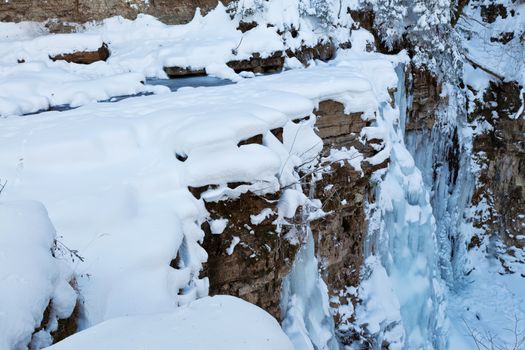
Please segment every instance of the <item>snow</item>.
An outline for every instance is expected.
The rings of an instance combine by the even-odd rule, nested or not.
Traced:
[[[371,274],[360,284],[358,294],[361,299],[364,307],[357,309],[357,317],[367,328],[372,334],[378,334],[384,330],[384,339],[395,349],[402,349],[402,342],[405,335],[405,331],[401,324],[397,323],[401,318],[399,301],[395,295],[394,288],[386,270],[375,256],[369,256],[364,264],[370,269]]]
[[[297,125],[291,121],[312,115],[318,102],[327,99],[341,100],[349,110],[372,111],[378,104],[371,82],[351,66],[335,63],[244,80],[234,85],[200,88],[182,88],[172,93],[137,97],[114,103],[93,103],[70,111],[41,113],[37,116],[9,117],[0,120],[0,174],[9,182],[1,196],[7,200],[24,199],[38,200],[44,204],[54,225],[68,247],[78,250],[85,261],[73,264],[84,303],[79,327],[83,329],[115,317],[173,311],[178,307],[207,294],[207,280],[197,277],[207,255],[200,245],[205,233],[199,227],[208,217],[203,200],[194,198],[187,188],[208,185],[218,186],[202,195],[208,200],[238,195],[239,191],[274,192],[281,186],[290,186],[299,180],[293,169],[321,150],[322,143],[313,130],[315,118]],[[293,216],[298,205],[304,202],[299,191],[289,187],[285,200],[279,203],[281,217]],[[264,134],[263,144],[250,144],[237,147],[238,142],[258,134]],[[284,143],[279,142],[269,130],[280,127],[284,128]],[[226,190],[227,183],[248,181],[237,190]],[[178,268],[170,268],[170,262],[179,257]],[[187,155],[186,161],[178,160],[174,154]]]
[[[224,64],[230,60],[249,58],[253,52],[260,52],[263,58],[283,48],[283,43],[275,28],[259,27],[245,35],[236,30],[237,22],[230,19],[220,3],[217,8],[204,18],[197,13],[193,21],[186,25],[174,26],[164,25],[153,17],[142,15],[134,21],[116,17],[106,20],[101,24],[89,24],[83,33],[59,34],[48,35],[40,25],[24,23],[17,25],[11,23],[1,24],[3,36],[0,40],[0,76],[2,83],[0,87],[0,115],[21,114],[31,113],[54,106],[63,105],[79,106],[93,101],[105,100],[112,96],[127,95],[148,92],[162,92],[166,90],[146,88],[141,82],[147,77],[166,77],[162,67],[169,66],[191,67],[195,69],[208,68],[210,73],[233,79],[240,79]],[[107,62],[99,62],[89,65],[80,65],[50,60],[51,56],[81,51],[95,51],[107,42],[112,56]],[[235,47],[236,55],[231,52]]]
[[[5,37],[0,38],[0,115],[25,114],[47,109],[52,106],[69,105],[75,107],[95,101],[106,100],[113,96],[129,95],[148,92],[159,93],[166,92],[166,88],[145,86],[141,83],[148,77],[167,78],[163,68],[169,66],[198,69],[206,68],[209,74],[236,80],[242,79],[224,64],[232,60],[249,59],[253,53],[260,53],[263,58],[285,48],[282,39],[277,33],[276,28],[259,27],[245,34],[237,30],[238,21],[232,20],[220,2],[217,8],[204,17],[198,12],[193,20],[185,25],[166,25],[151,16],[143,15],[132,21],[117,17],[109,18],[100,23],[89,24],[78,33],[49,35],[40,25],[23,23],[16,25],[11,23],[1,24]],[[61,54],[83,51],[95,51],[104,44],[108,44],[111,55],[107,62],[101,61],[88,65],[73,64],[62,61],[53,62],[50,57]]]
[[[254,215],[250,215],[250,220],[251,224],[255,225],[259,225],[261,223],[275,212],[270,208],[265,208],[258,214]]]
[[[230,245],[226,250],[226,252],[228,255],[232,255],[236,246],[240,243],[240,238],[237,236],[233,236]]]
[[[213,234],[219,234],[223,233],[226,228],[228,223],[228,219],[215,219],[210,222],[210,227],[212,235]]]
[[[284,316],[282,327],[294,345],[294,349],[309,350],[319,349],[328,350],[335,350],[339,348],[334,333],[333,319],[329,311],[328,293],[327,288],[319,273],[318,262],[315,256],[313,235],[307,223],[305,242],[296,257],[292,270],[284,281],[281,303],[281,309]]]
[[[238,298],[227,296],[215,296],[202,298],[172,312],[148,315],[120,317],[109,320],[87,330],[78,333],[48,348],[50,350],[90,350],[95,348],[102,350],[125,349],[182,349],[205,350],[212,349],[223,350],[243,350],[247,349],[260,350],[293,350],[293,346],[281,329],[276,320],[263,310]]]
[[[444,318],[444,286],[437,272],[437,245],[435,233],[436,227],[431,205],[429,192],[424,183],[422,175],[404,142],[405,122],[406,117],[404,87],[404,67],[401,63],[396,69],[399,83],[395,97],[395,109],[385,102],[381,107],[375,122],[377,128],[363,131],[368,138],[379,138],[384,140],[384,148],[372,158],[373,164],[388,158],[390,163],[387,168],[375,174],[377,182],[375,200],[367,209],[369,221],[368,237],[365,243],[366,263],[363,272],[364,278],[359,287],[359,296],[364,302],[356,309],[357,323],[379,343],[386,339],[392,349],[439,349],[446,348],[446,322]]]
[[[286,225],[300,214],[305,221],[323,216],[320,202],[303,194],[297,169],[307,172],[315,167],[323,145],[315,129],[315,108],[322,101],[331,99],[343,103],[346,113],[359,112],[372,124],[359,135],[362,140],[377,138],[386,140],[382,151],[366,161],[377,165],[392,156],[397,160],[383,181],[385,190],[379,198],[387,215],[411,218],[412,231],[421,228],[428,239],[432,222],[421,185],[422,180],[393,127],[399,123],[399,116],[386,106],[390,100],[389,90],[399,82],[393,67],[405,56],[392,57],[364,52],[371,35],[357,30],[353,50],[342,51],[331,63],[312,62],[309,67],[267,76],[237,75],[224,64],[230,60],[249,58],[254,51],[265,57],[276,51],[317,43],[325,34],[315,34],[312,19],[307,20],[289,0],[278,0],[265,4],[265,22],[244,35],[236,29],[240,18],[231,19],[222,4],[203,18],[199,13],[186,25],[168,26],[145,14],[132,21],[117,17],[86,26],[79,34],[42,36],[41,26],[10,26],[8,38],[0,42],[0,88],[0,164],[0,175],[9,181],[1,199],[12,200],[36,200],[43,203],[63,242],[82,256],[84,261],[71,263],[83,302],[79,327],[86,330],[53,347],[85,349],[100,341],[96,348],[165,347],[189,347],[188,342],[202,341],[201,347],[291,349],[291,345],[268,315],[252,318],[248,307],[234,298],[207,298],[208,280],[199,276],[207,255],[201,245],[205,235],[200,225],[210,218],[203,201],[225,200],[250,191],[261,194],[282,190],[275,225]],[[297,349],[336,349],[336,344],[327,288],[319,274],[312,234],[307,227],[300,239],[306,239],[284,288],[283,307],[285,314],[284,328]],[[386,253],[376,273],[388,275],[395,299],[388,301],[397,309],[387,314],[402,321],[413,344],[421,343],[416,336],[426,332],[407,320],[410,311],[419,310],[432,292],[428,272],[430,266],[415,253],[398,265],[389,264],[391,256]],[[214,87],[184,87],[174,92],[140,83],[147,77],[165,78],[164,65],[196,68],[238,82],[233,85]],[[96,49],[105,42],[111,51],[109,60],[85,66],[49,60],[50,54]],[[340,150],[322,161],[346,161],[359,172],[364,156],[352,148]],[[81,107],[74,110],[15,117],[64,104]],[[298,38],[279,36],[276,30],[291,23],[297,24]],[[140,96],[114,103],[95,103],[119,95],[142,94],[152,92],[156,95]],[[210,222],[212,233],[221,234],[227,226],[226,218]],[[419,282],[410,295],[399,290],[411,277]],[[273,213],[268,208],[250,218],[255,226]],[[187,187],[210,186],[198,200]],[[256,135],[263,135],[263,144],[237,144]],[[413,272],[405,279],[397,273],[414,261]],[[241,239],[234,235],[226,253],[231,255]],[[270,131],[283,128],[283,143]],[[58,315],[67,315],[68,308],[56,306]],[[418,297],[414,307],[408,302],[411,297]],[[244,183],[233,190],[227,184]],[[408,233],[400,227],[393,235]],[[392,337],[398,339],[400,332],[397,327]],[[330,2],[329,6],[341,6],[340,2]],[[421,208],[411,202],[416,197]],[[298,66],[291,59],[287,66]],[[177,268],[169,266],[177,259]],[[337,39],[345,40],[344,32]]]
[[[364,159],[363,155],[352,146],[349,150],[344,147],[338,150],[334,149],[330,149],[330,155],[326,159],[327,161],[334,162],[338,162],[347,161],[350,166],[362,174],[363,172],[361,168],[361,163]]]
[[[93,102],[107,100],[112,96],[123,95],[130,95],[148,92],[167,92],[163,86],[144,86],[140,81],[145,79],[142,75],[134,73],[119,74],[108,77],[103,77],[86,80],[79,79],[79,77],[60,68],[48,68],[42,63],[34,62],[4,67],[0,67],[0,74],[2,78],[0,84],[0,115],[18,115],[45,110],[52,106],[68,105],[72,107],[76,107]]]
[[[502,273],[500,261],[485,255],[482,250],[476,250],[471,256],[471,266],[475,267],[467,277],[460,287],[450,294],[449,309],[451,324],[456,337],[450,342],[450,349],[456,349],[462,343],[467,344],[462,348],[469,349],[476,349],[473,333],[477,340],[485,344],[489,344],[489,337],[494,336],[495,346],[511,349],[515,347],[515,342],[522,340],[525,327],[525,298],[523,294],[524,280],[523,273],[506,274]],[[516,264],[516,268],[522,268],[521,264]]]
[[[173,66],[195,69],[204,69],[209,75],[239,81],[254,74],[237,74],[225,64],[230,61],[249,59],[255,52],[263,58],[288,49],[296,50],[304,46],[314,46],[331,36],[325,29],[319,31],[316,24],[320,15],[309,11],[305,13],[295,0],[276,0],[263,5],[264,9],[254,16],[260,25],[245,33],[237,30],[240,20],[250,20],[240,13],[232,18],[220,1],[217,7],[203,17],[198,9],[192,21],[183,25],[166,25],[151,16],[141,14],[133,21],[118,16],[106,19],[101,22],[92,22],[76,28],[77,32],[68,34],[49,34],[42,23],[0,23],[0,92],[0,115],[25,114],[60,105],[80,106],[95,101],[107,100],[109,97],[151,92],[156,93],[166,92],[166,89],[155,89],[141,84],[146,77],[167,78],[163,68]],[[52,56],[82,51],[97,51],[104,43],[108,46],[111,55],[107,60],[85,65],[50,60]],[[348,16],[335,15],[345,3],[334,2],[329,5],[329,19],[337,29],[336,43],[349,41],[351,21]],[[298,36],[294,38],[288,33],[284,35],[279,34],[279,30],[292,27],[298,30]],[[298,67],[297,61],[288,60],[288,66]],[[362,30],[359,37],[367,36]]]
[[[71,276],[71,272],[62,262],[52,256],[52,249],[55,236],[55,230],[43,205],[37,202],[29,201],[0,201],[0,278],[2,282],[0,286],[0,349],[5,350],[26,348],[32,338],[33,331],[42,322],[44,311],[52,300],[53,311],[50,316],[51,323],[55,317],[66,318],[72,313],[76,300],[76,294],[68,282]],[[44,346],[49,345],[49,332],[57,328],[42,330],[33,345],[38,346],[37,342]]]

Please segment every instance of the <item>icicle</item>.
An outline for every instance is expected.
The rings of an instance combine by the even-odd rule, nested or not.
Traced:
[[[329,310],[328,290],[326,285],[319,274],[318,261],[315,255],[315,246],[313,236],[308,219],[309,214],[318,209],[308,204],[304,207],[302,220],[303,224],[294,228],[305,232],[299,232],[300,236],[305,236],[305,241],[297,255],[292,270],[284,280],[283,287],[281,307],[284,318],[282,327],[291,340],[296,350],[339,350],[334,330],[334,323]],[[310,186],[310,199],[315,191],[315,179]]]
[[[474,186],[474,178],[469,166],[471,157],[470,150],[462,145],[467,145],[471,144],[469,133],[464,133],[465,121],[465,116],[457,114],[463,101],[457,101],[458,97],[452,90],[448,88],[448,106],[436,112],[436,124],[432,130],[422,130],[412,131],[406,134],[407,148],[413,156],[417,167],[421,169],[426,187],[431,194],[431,203],[434,216],[436,220],[436,232],[440,274],[450,288],[454,288],[456,284],[460,283],[464,275],[465,255],[465,236],[466,218],[464,214],[470,200]]]

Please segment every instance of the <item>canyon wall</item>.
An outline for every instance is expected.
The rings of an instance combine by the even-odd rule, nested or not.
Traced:
[[[200,8],[203,14],[217,6],[218,0],[47,0],[43,1],[35,0],[7,0],[0,3],[0,21],[9,21],[13,22],[30,21],[47,22],[52,31],[67,31],[69,27],[68,22],[80,23],[107,18],[113,16],[122,16],[133,20],[139,13],[145,13],[156,17],[167,24],[176,24],[187,23],[193,18],[196,8]],[[222,1],[225,5],[231,1]]]
[[[212,220],[228,219],[227,226],[221,234],[213,234],[208,223],[203,224],[206,234],[204,246],[210,257],[202,274],[210,278],[210,294],[228,294],[238,296],[265,309],[278,319],[282,317],[280,306],[283,281],[288,274],[301,244],[301,238],[295,243],[286,236],[294,226],[301,227],[304,223],[299,209],[291,227],[285,227],[282,232],[277,232],[274,221],[277,217],[276,204],[282,192],[263,196],[245,192],[238,199],[205,203]],[[361,266],[363,262],[363,244],[367,229],[365,210],[365,201],[373,201],[371,177],[373,172],[386,166],[389,161],[373,166],[363,161],[363,173],[356,171],[346,160],[322,165],[322,178],[315,182],[312,197],[320,200],[327,215],[309,223],[314,237],[316,255],[319,260],[322,277],[327,285],[333,308],[336,325],[349,321],[337,312],[339,306],[357,302],[355,298],[346,292],[348,286],[358,286]],[[354,147],[367,158],[378,152],[371,146],[372,142],[363,144],[359,139],[360,130],[371,123],[362,119],[360,113],[345,114],[341,103],[329,100],[320,103],[316,112],[318,133],[324,144],[322,155],[327,156],[331,150]],[[253,217],[259,214],[267,209],[268,214],[260,223],[253,225]],[[243,141],[247,144],[262,142],[262,136]],[[305,194],[310,193],[311,184],[304,182],[303,189]],[[196,197],[207,188],[191,189]],[[233,250],[228,250],[235,238],[240,241]],[[282,130],[273,130],[274,135],[281,137]],[[243,184],[228,184],[233,189]]]

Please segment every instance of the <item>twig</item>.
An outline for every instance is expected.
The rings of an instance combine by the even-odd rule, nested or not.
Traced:
[[[0,193],[1,195],[6,186],[8,181],[6,179],[5,181],[2,185],[0,182]]]
[[[75,257],[76,258],[82,262],[86,259],[79,254],[78,250],[68,248],[64,243],[55,238],[53,247],[51,248],[53,257],[56,257],[56,253],[57,251],[64,252],[64,250],[68,253],[69,253],[70,258],[74,261]]]
[[[464,54],[465,59],[475,67],[480,69],[492,76],[496,78],[501,81],[504,81],[504,77],[494,72],[488,68],[476,62],[465,53]]]

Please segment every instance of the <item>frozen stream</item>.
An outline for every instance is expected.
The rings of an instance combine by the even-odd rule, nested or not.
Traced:
[[[174,79],[147,78],[144,85],[156,85],[165,86],[169,88],[172,93],[182,88],[188,88],[211,87],[228,85],[236,83],[230,80],[218,78],[210,76],[197,76],[193,77],[186,77]],[[140,93],[138,94],[128,95],[114,96],[106,100],[98,101],[100,103],[114,103],[126,99],[135,97],[152,95],[152,93]],[[31,115],[49,111],[65,111],[74,109],[79,107],[72,107],[66,103],[65,105],[61,105],[53,106],[48,109],[26,114],[27,115]]]

